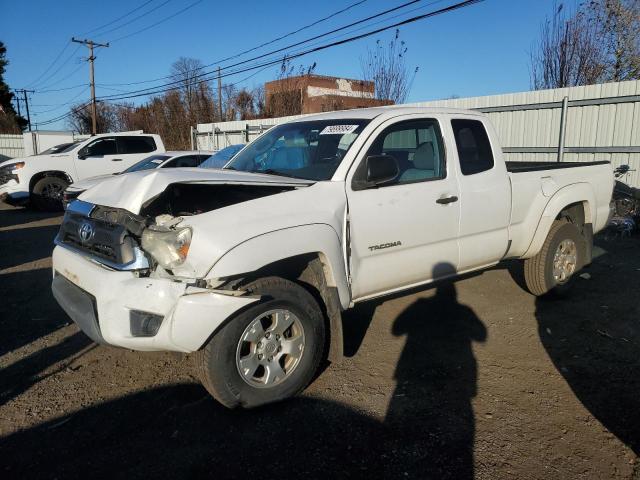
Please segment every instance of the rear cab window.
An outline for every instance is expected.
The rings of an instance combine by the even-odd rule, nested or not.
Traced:
[[[119,153],[126,154],[130,154],[149,153],[156,150],[156,144],[154,138],[150,136],[138,135],[140,136],[117,136],[118,148]]]
[[[494,167],[494,159],[491,144],[484,125],[481,121],[468,119],[453,119],[451,122],[456,143],[460,166],[462,174],[466,176],[476,174],[490,170]]]

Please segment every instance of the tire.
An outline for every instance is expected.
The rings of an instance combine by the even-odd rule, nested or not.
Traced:
[[[61,178],[53,176],[47,176],[37,181],[34,186],[31,193],[31,199],[32,203],[37,210],[52,212],[53,211],[59,211],[63,209],[62,197],[65,189],[69,186],[68,182]]]
[[[555,220],[539,253],[532,258],[524,260],[524,278],[527,289],[535,296],[541,296],[549,293],[558,296],[564,296],[568,294],[575,280],[575,275],[586,263],[587,248],[586,240],[576,225],[565,220]],[[558,279],[554,275],[554,259],[562,242],[572,242],[575,247],[575,260],[573,270],[567,277]],[[570,246],[572,243],[566,243],[562,246]]]
[[[237,315],[212,337],[205,347],[195,355],[196,371],[203,385],[218,402],[229,408],[242,407],[251,408],[289,398],[299,393],[309,384],[320,365],[324,353],[325,337],[325,321],[319,305],[310,293],[301,286],[291,281],[277,277],[266,277],[252,282],[242,287],[250,294],[263,296],[264,300]],[[268,332],[277,332],[277,328],[269,324],[280,312],[289,312],[289,318],[283,323],[294,322],[288,331],[291,337],[285,338],[287,330],[280,336],[273,333],[267,338]],[[281,346],[283,352],[294,349],[292,341],[300,342],[301,331],[304,344],[298,359],[285,353],[275,353],[272,358],[265,353]],[[241,374],[242,362],[247,359],[251,362],[259,361],[266,366],[260,366],[251,374],[254,363]],[[250,326],[255,326],[258,318],[263,327],[263,335],[254,333]],[[269,375],[273,368],[285,377]],[[268,362],[269,357],[281,367],[278,371],[275,363]],[[255,360],[260,357],[259,351],[265,352],[261,360]],[[275,337],[280,337],[280,343],[273,343]],[[276,379],[270,384],[266,384],[270,377]],[[245,340],[251,336],[251,341]],[[270,315],[263,315],[276,311]]]

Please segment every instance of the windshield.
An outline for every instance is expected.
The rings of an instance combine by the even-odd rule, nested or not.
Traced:
[[[251,143],[224,168],[236,170],[286,176],[312,180],[330,180],[350,147],[369,121],[360,119],[349,119],[337,120],[291,122],[274,127]]]
[[[199,165],[199,168],[222,168],[230,159],[246,145],[243,144],[229,146],[222,149],[212,155]]]
[[[59,153],[63,153],[67,152],[71,150],[81,142],[71,142],[69,143],[65,143],[54,146],[38,154],[39,155],[55,154]]]
[[[121,173],[127,173],[144,170],[158,168],[160,165],[171,157],[166,155],[153,155],[146,158],[126,169]]]

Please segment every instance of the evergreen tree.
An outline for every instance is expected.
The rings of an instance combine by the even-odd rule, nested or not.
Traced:
[[[6,48],[3,42],[0,41],[0,133],[19,133],[23,130],[27,123],[26,119],[17,115],[12,104],[12,100],[14,95],[10,90],[4,79],[4,73],[9,62],[6,59]]]

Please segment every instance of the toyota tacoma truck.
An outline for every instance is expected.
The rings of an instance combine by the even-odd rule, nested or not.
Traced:
[[[394,107],[326,113],[275,126],[242,149],[222,170],[192,169],[154,170],[113,177],[89,189],[70,204],[55,241],[52,290],[59,304],[86,334],[96,342],[141,351],[163,350],[192,353],[199,378],[211,395],[227,407],[253,407],[296,395],[313,379],[323,359],[338,360],[342,352],[342,312],[360,302],[492,266],[509,258],[523,261],[526,286],[534,296],[567,291],[576,273],[591,260],[593,234],[606,226],[613,185],[612,168],[608,162],[574,163],[505,162],[496,132],[485,114],[465,110]]]
[[[138,132],[127,132],[114,134],[104,134],[93,136],[86,140],[60,146],[30,157],[10,159],[0,163],[0,200],[13,205],[32,204],[36,209],[48,211],[61,209],[63,194],[67,186],[75,182],[99,175],[117,173],[133,165],[151,154],[166,151],[159,135],[145,134]]]

